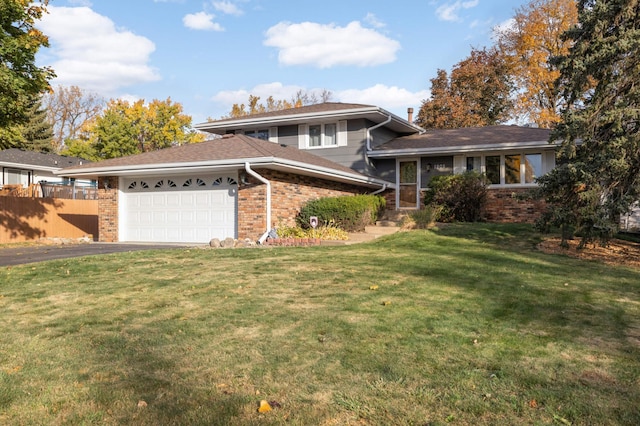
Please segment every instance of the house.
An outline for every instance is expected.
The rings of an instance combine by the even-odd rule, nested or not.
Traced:
[[[554,166],[554,145],[548,145],[549,131],[530,127],[507,126],[431,131],[426,132],[412,122],[411,114],[405,119],[376,106],[344,103],[324,103],[291,109],[207,122],[195,126],[199,130],[219,136],[214,140],[90,164],[66,168],[57,174],[71,178],[99,179],[100,241],[208,242],[212,237],[263,238],[271,228],[280,225],[293,225],[296,214],[305,202],[318,197],[365,193],[376,193],[385,196],[388,208],[394,210],[415,210],[421,206],[421,195],[433,176],[478,169],[491,179],[491,206],[488,219],[499,221],[531,221],[540,212],[540,204],[520,201],[515,195],[534,185],[533,179]]]
[[[413,123],[413,110],[409,108],[406,120],[376,106],[358,104],[324,103],[310,106],[203,123],[196,126],[199,130],[220,135],[229,134],[245,134],[304,150],[331,160],[362,173],[385,180],[393,190],[385,192],[389,209],[414,210],[421,207],[421,193],[427,188],[432,177],[444,174],[460,173],[465,170],[476,170],[486,174],[491,182],[490,201],[486,219],[494,221],[533,221],[538,215],[542,206],[540,202],[524,202],[517,200],[517,195],[535,186],[534,179],[555,167],[555,146],[549,144],[550,130],[532,127],[512,126],[496,126],[425,131]]]
[[[271,228],[281,224],[292,226],[298,211],[306,201],[318,197],[371,193],[385,189],[388,183],[302,150],[243,135],[229,135],[218,139],[94,163],[67,168],[60,172],[63,176],[97,179],[99,195],[99,241],[207,243],[213,238],[264,239]]]
[[[0,150],[0,168],[1,172],[0,181],[0,186],[9,185],[21,185],[25,187],[44,181],[58,183],[64,183],[66,179],[56,175],[55,172],[69,166],[80,165],[88,161],[79,158],[63,156],[51,153],[44,153],[19,149],[15,148]]]

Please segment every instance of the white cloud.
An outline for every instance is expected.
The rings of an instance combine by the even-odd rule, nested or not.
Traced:
[[[378,106],[391,111],[404,118],[406,115],[406,107],[413,107],[416,113],[424,100],[430,98],[430,91],[426,90],[416,92],[412,92],[406,89],[395,86],[389,86],[382,84],[377,84],[371,87],[363,89],[350,89],[337,92],[333,94],[337,101],[348,103],[359,103]]]
[[[479,0],[461,1],[459,0],[453,3],[446,3],[440,6],[436,10],[436,15],[440,20],[452,22],[459,22],[463,19],[459,15],[459,11],[472,8],[479,4]]]
[[[343,28],[332,24],[326,25],[310,22],[296,24],[285,22],[279,23],[267,30],[264,44],[279,49],[279,62],[284,65],[311,65],[320,68],[328,68],[341,65],[374,66],[393,62],[396,58],[396,53],[400,48],[400,43],[385,36],[371,29],[363,28],[358,21],[353,21]]]
[[[395,86],[388,86],[381,84],[377,84],[371,87],[363,89],[352,89],[333,92],[331,101],[335,102],[356,103],[379,106],[390,111],[403,118],[406,117],[408,107],[414,107],[414,118],[424,99],[428,99],[431,95],[428,90],[414,92]],[[292,100],[298,91],[320,95],[323,89],[314,89],[293,85],[284,85],[278,81],[254,86],[253,88],[219,92],[211,99],[228,112],[233,104],[246,104],[250,95],[259,96],[263,104],[270,95],[276,100]]]
[[[386,27],[386,24],[378,19],[373,13],[367,13],[367,14],[364,19],[365,22],[370,25],[376,28],[382,28]]]
[[[500,23],[493,27],[492,34],[492,38],[494,41],[498,39],[501,34],[511,31],[516,29],[516,21],[513,17],[507,20]]]
[[[279,82],[273,82],[271,83],[259,84],[250,89],[242,89],[231,91],[222,91],[213,96],[212,100],[221,105],[229,109],[234,104],[247,103],[249,95],[259,96],[262,104],[270,95],[276,100],[291,100],[299,90],[307,90],[301,86],[290,85],[286,86]]]
[[[71,5],[80,6],[90,7],[92,6],[92,2],[89,0],[68,0]]]
[[[215,9],[221,12],[226,14],[239,16],[243,14],[243,11],[236,6],[235,4],[229,1],[214,1],[212,4]]]
[[[151,40],[115,26],[114,22],[86,7],[62,7],[48,6],[49,14],[44,14],[39,26],[50,39],[51,47],[45,54],[45,58],[49,60],[46,64],[52,66],[57,75],[54,84],[73,85],[108,96],[120,88],[142,83],[159,80],[160,77],[156,70],[149,65],[150,56],[156,47]]]
[[[219,31],[224,31],[224,29],[219,23],[213,22],[215,15],[211,14],[202,11],[194,14],[188,14],[183,17],[183,22],[185,27],[196,30]]]

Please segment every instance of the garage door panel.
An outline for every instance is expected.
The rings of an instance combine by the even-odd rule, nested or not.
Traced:
[[[123,204],[125,211],[121,223],[124,228],[122,236],[124,241],[155,242],[173,242],[206,243],[212,238],[236,237],[237,207],[237,187],[233,178],[214,176],[206,176],[175,179],[155,178],[133,179],[125,182],[124,200]],[[212,183],[218,178],[224,184],[214,186]],[[180,185],[168,186],[170,180]],[[184,186],[191,179],[192,184]],[[164,183],[159,185],[161,179]],[[144,181],[145,185],[140,184]]]

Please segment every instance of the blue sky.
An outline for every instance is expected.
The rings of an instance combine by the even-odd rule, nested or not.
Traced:
[[[472,47],[490,46],[493,27],[504,25],[527,0],[366,0],[296,0],[50,0],[49,12],[38,25],[50,38],[50,48],[40,50],[38,64],[52,66],[58,75],[52,85],[75,85],[106,98],[145,99],[170,99],[183,104],[185,112],[193,117],[194,124],[227,114],[233,103],[246,102],[249,94],[289,100],[297,91],[318,92],[324,89],[332,92],[334,101],[377,105],[406,118],[407,106],[418,110],[422,100],[429,96],[430,80],[439,68],[449,71],[453,65],[467,57]]]

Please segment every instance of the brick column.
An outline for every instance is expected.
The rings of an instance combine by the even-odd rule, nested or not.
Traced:
[[[98,226],[99,236],[98,241],[103,242],[118,242],[118,225],[119,221],[118,214],[118,188],[119,182],[118,177],[100,177],[98,180],[98,209],[99,221]]]

